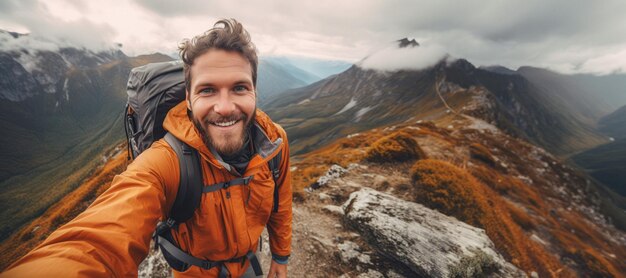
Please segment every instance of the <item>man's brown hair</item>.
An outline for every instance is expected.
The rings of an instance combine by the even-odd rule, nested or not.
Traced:
[[[205,53],[211,49],[219,49],[227,51],[236,51],[249,61],[252,69],[252,74],[253,84],[256,88],[258,59],[256,48],[252,42],[249,33],[243,27],[241,23],[234,19],[221,19],[215,23],[213,27],[202,34],[196,36],[190,40],[188,39],[183,40],[179,47],[180,56],[184,64],[185,85],[188,91],[191,87],[191,67],[197,57]]]

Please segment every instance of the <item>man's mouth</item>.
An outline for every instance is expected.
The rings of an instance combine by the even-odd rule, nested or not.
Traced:
[[[221,127],[228,127],[233,125],[237,123],[240,120],[232,120],[234,121],[218,122],[211,122],[211,124]]]

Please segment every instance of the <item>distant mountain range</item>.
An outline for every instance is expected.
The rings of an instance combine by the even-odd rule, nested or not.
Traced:
[[[264,108],[265,102],[272,97],[287,90],[305,86],[320,80],[334,74],[342,72],[352,65],[341,61],[330,61],[295,57],[273,56],[267,57],[261,57],[259,62],[258,91],[259,92],[258,99],[260,107]]]
[[[295,153],[310,151],[339,137],[380,126],[411,120],[423,119],[430,120],[439,119],[444,123],[450,114],[461,113],[477,117],[494,124],[508,133],[539,145],[559,155],[566,155],[604,143],[609,140],[595,129],[595,121],[611,107],[601,104],[596,105],[588,104],[589,97],[580,97],[581,93],[544,70],[524,68],[520,72],[477,68],[467,61],[462,59],[451,62],[444,60],[429,68],[421,70],[405,70],[390,72],[363,69],[356,65],[344,72],[302,88],[294,89],[278,95],[266,101],[266,110],[286,128],[291,137],[292,143],[296,144]],[[555,88],[561,88],[556,93]]]

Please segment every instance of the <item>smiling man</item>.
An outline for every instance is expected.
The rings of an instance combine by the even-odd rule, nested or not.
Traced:
[[[286,277],[291,241],[292,209],[292,196],[289,167],[289,150],[285,131],[256,107],[257,54],[248,34],[239,22],[232,20],[219,20],[212,29],[181,44],[180,51],[184,66],[186,99],[169,111],[163,125],[170,135],[198,152],[203,182],[201,199],[191,218],[180,223],[171,224],[171,211],[177,196],[182,174],[176,152],[166,139],[157,141],[133,161],[124,172],[113,179],[110,189],[97,198],[91,206],[76,218],[53,233],[39,246],[8,268],[2,277],[116,277],[137,276],[138,264],[148,255],[150,239],[154,236],[161,248],[176,277],[255,277],[260,275],[260,267],[255,255],[263,228],[268,228],[272,258],[268,277]],[[276,156],[281,157],[277,172],[272,170],[269,164]],[[167,225],[169,233],[165,236],[158,228]]]

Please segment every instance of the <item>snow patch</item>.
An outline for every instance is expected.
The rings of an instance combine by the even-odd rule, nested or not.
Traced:
[[[65,99],[68,103],[69,102],[69,98],[68,83],[69,79],[66,78],[64,82],[63,89],[65,95]]]
[[[305,99],[301,101],[298,103],[296,104],[299,105],[305,104],[311,101],[308,97],[307,99]]]
[[[369,106],[367,107],[361,108],[361,109],[357,111],[355,115],[355,119],[357,122],[360,121],[362,116],[374,108],[376,106]]]
[[[333,116],[338,115],[356,106],[357,102],[353,97],[341,110],[333,115]]]

